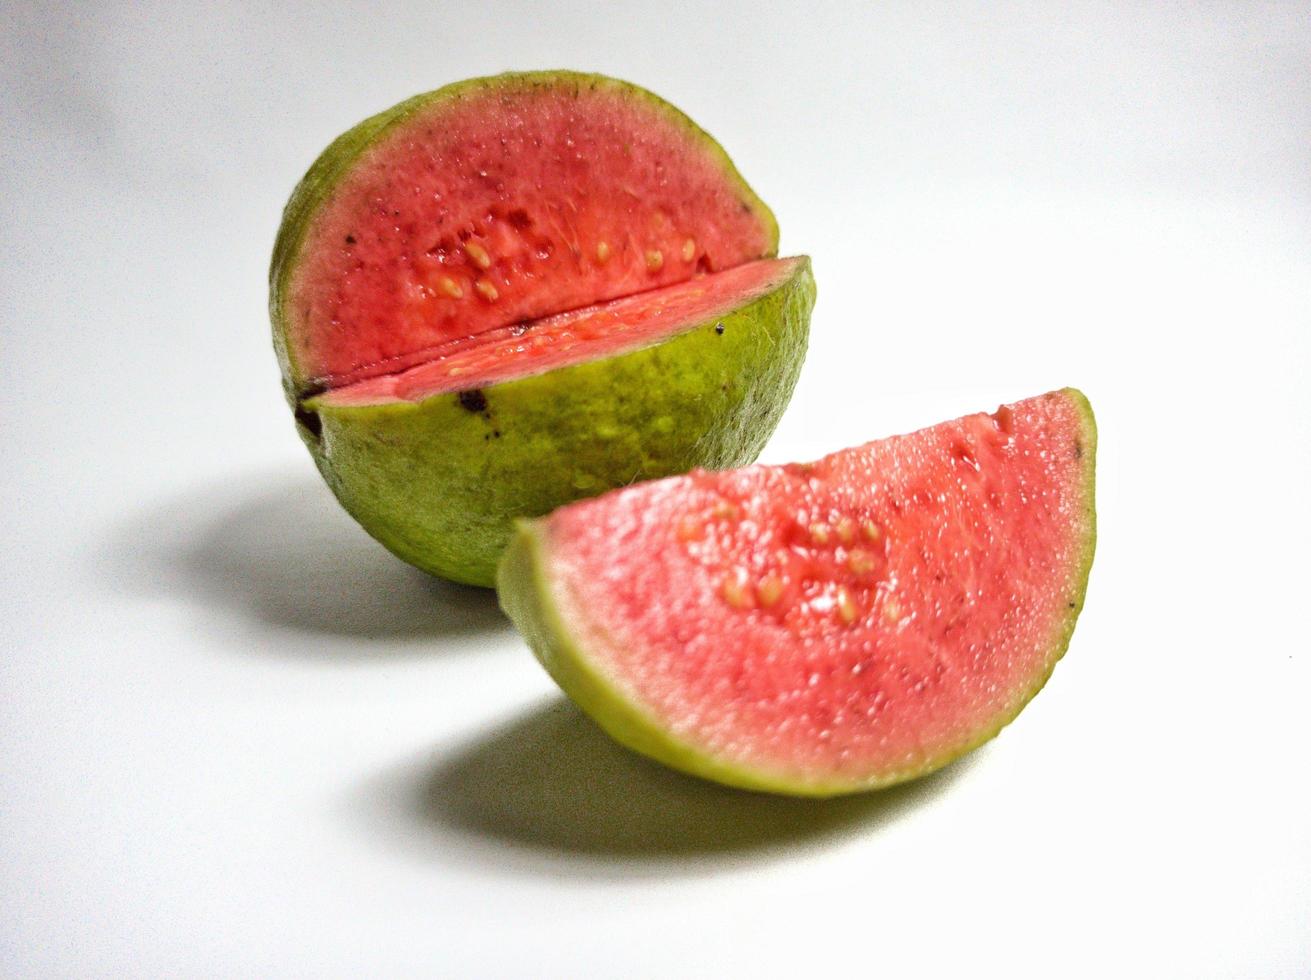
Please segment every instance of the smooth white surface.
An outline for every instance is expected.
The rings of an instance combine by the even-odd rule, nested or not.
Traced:
[[[518,4],[339,5],[330,10],[16,3],[0,12],[2,255],[0,669],[0,971],[7,976],[718,976],[1295,977],[1311,972],[1311,792],[1307,780],[1311,515],[1311,24],[1304,5],[818,5]],[[785,251],[813,254],[821,294],[804,378],[766,459],[799,459],[1071,383],[1087,391],[1100,417],[1100,545],[1084,619],[1050,686],[997,742],[937,778],[887,795],[820,806],[748,796],[673,776],[617,751],[566,707],[486,594],[429,582],[377,548],[332,503],[291,429],[267,336],[264,271],[283,200],[316,152],[343,128],[415,91],[505,68],[584,67],[633,79],[667,96],[719,137],[782,222]]]

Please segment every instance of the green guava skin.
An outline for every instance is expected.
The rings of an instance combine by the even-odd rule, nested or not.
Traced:
[[[510,537],[514,518],[543,515],[568,502],[631,483],[684,472],[695,467],[719,469],[746,465],[757,457],[786,407],[804,359],[815,286],[806,261],[779,288],[725,315],[717,317],[655,345],[485,387],[474,392],[438,394],[421,401],[362,406],[333,406],[316,397],[305,402],[302,411],[315,413],[322,431],[317,437],[304,424],[298,427],[320,470],[341,503],[371,535],[404,560],[434,574],[471,585],[494,586],[497,561]]]
[[[428,572],[465,584],[489,587],[515,518],[538,516],[573,500],[636,481],[679,473],[695,467],[726,468],[753,462],[776,425],[789,399],[804,358],[815,288],[808,261],[774,293],[654,346],[484,388],[477,398],[444,393],[419,402],[347,407],[324,404],[321,385],[299,366],[289,337],[291,318],[287,297],[309,227],[344,175],[381,137],[422,110],[504,88],[542,87],[621,91],[672,120],[722,164],[724,175],[766,228],[767,256],[777,255],[778,225],[772,213],[742,178],[723,149],[680,110],[642,88],[605,76],[566,71],[540,71],[471,79],[411,98],[356,125],[325,149],[290,196],[277,238],[270,268],[270,314],[284,391],[301,437],[338,500],[365,530],[400,558]]]
[[[1014,710],[964,742],[947,746],[918,767],[874,774],[867,778],[840,780],[767,770],[729,762],[671,734],[667,726],[630,697],[598,665],[597,658],[588,650],[581,631],[569,624],[552,597],[552,564],[545,521],[520,520],[498,568],[498,601],[551,677],[572,700],[617,742],[673,769],[736,788],[790,796],[825,798],[880,789],[926,776],[965,755],[994,738],[1037,695],[1068,648],[1084,602],[1095,549],[1096,533],[1094,489],[1097,430],[1090,403],[1079,390],[1066,388],[1063,392],[1077,407],[1083,419],[1084,500],[1090,525],[1077,558],[1077,597],[1072,608],[1058,621],[1051,643],[1048,669],[1019,694]]]

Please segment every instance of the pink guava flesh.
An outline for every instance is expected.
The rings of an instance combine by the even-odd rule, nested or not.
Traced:
[[[475,388],[625,352],[656,343],[682,331],[707,323],[771,291],[793,274],[801,258],[756,261],[719,273],[534,321],[528,321],[453,342],[430,355],[431,359],[406,371],[373,378],[327,392],[317,400],[324,405],[363,405],[402,401],[418,401],[439,393]]]
[[[1058,392],[828,456],[812,464],[705,472],[648,483],[561,509],[546,520],[545,549],[553,601],[602,676],[676,739],[719,760],[802,782],[901,778],[937,764],[993,734],[1035,693],[1062,652],[1080,605],[1093,546],[1092,463],[1095,435],[1082,395]]]
[[[320,390],[406,369],[431,357],[451,341],[723,270],[772,254],[774,226],[767,212],[687,121],[628,88],[583,82],[556,85],[496,84],[425,106],[388,130],[355,161],[309,226],[288,293],[289,345],[299,375]]]

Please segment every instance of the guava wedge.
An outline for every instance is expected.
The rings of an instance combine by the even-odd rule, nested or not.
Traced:
[[[270,311],[283,385],[301,436],[330,487],[366,530],[402,558],[426,570],[462,582],[490,586],[514,517],[541,515],[566,502],[632,482],[701,467],[739,466],[755,458],[790,397],[804,354],[814,289],[807,259],[777,259],[778,224],[716,143],[678,110],[641,88],[601,76],[553,70],[469,80],[411,99],[356,126],[327,147],[295,190],[285,210],[270,269]]]
[[[500,603],[555,681],[617,741],[672,767],[737,787],[794,795],[827,796],[885,787],[930,773],[995,736],[1042,687],[1068,645],[1084,599],[1095,543],[1094,466],[1097,434],[1091,408],[1082,393],[1067,389],[833,454],[813,463],[688,474],[616,491],[519,524],[497,575]]]

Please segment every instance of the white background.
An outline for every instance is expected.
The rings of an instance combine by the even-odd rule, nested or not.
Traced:
[[[14,3],[2,6],[0,512],[0,971],[9,976],[723,976],[1290,977],[1311,975],[1310,566],[1311,536],[1311,21],[1305,4],[627,4],[205,5]],[[376,547],[331,501],[292,431],[267,334],[265,268],[284,199],[311,159],[338,131],[418,90],[497,70],[567,66],[617,74],[661,92],[718,136],[782,222],[784,251],[811,253],[820,287],[807,370],[765,459],[799,459],[1072,383],[1087,391],[1100,418],[1100,544],[1084,618],[1048,689],[998,741],[942,774],[906,789],[828,805],[750,796],[675,776],[615,749],[564,703],[485,593],[431,582]]]

